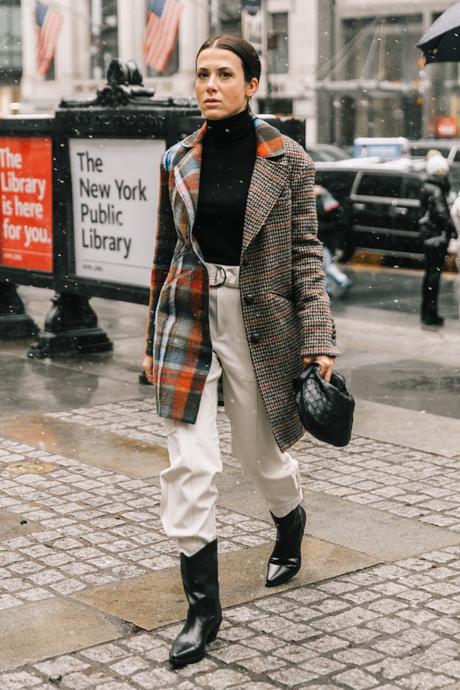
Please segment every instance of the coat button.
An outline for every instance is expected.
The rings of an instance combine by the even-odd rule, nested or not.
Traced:
[[[244,266],[245,267],[249,265],[249,262],[247,258],[243,258],[241,261],[241,266]]]
[[[251,343],[255,344],[259,343],[260,339],[260,337],[259,333],[255,332],[253,332],[250,337],[250,339]]]
[[[255,299],[253,294],[247,294],[244,298],[244,300],[247,305],[251,305],[253,304]]]

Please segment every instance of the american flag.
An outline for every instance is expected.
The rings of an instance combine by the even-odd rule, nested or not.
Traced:
[[[36,65],[38,73],[42,76],[46,76],[52,60],[54,56],[58,39],[63,22],[63,16],[58,10],[39,0],[36,0],[35,16],[36,24]]]
[[[177,36],[182,6],[178,0],[150,0],[148,7],[148,15],[144,47],[144,55],[145,63],[159,72],[163,72],[167,64],[174,47]]]

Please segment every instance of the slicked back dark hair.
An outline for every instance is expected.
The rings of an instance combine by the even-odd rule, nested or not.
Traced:
[[[240,58],[243,68],[245,80],[248,83],[254,78],[260,79],[261,69],[261,63],[258,55],[254,47],[247,41],[241,37],[229,34],[223,34],[218,36],[209,38],[200,48],[197,53],[196,60],[203,50],[210,48],[216,48],[228,50],[232,52]]]

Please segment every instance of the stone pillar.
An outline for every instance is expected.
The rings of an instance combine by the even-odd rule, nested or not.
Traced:
[[[179,70],[175,77],[175,90],[177,95],[192,96],[194,93],[193,83],[194,79],[194,69],[196,53],[201,44],[208,38],[209,30],[209,20],[207,3],[203,2],[196,2],[193,0],[183,0],[183,9],[180,22],[179,33]]]
[[[118,0],[118,57],[123,60],[134,59],[145,76],[145,64],[144,66],[143,50],[146,20],[146,4],[145,0],[131,0],[131,2],[126,2],[126,0]]]
[[[34,18],[35,4],[33,0],[22,0],[21,5],[21,22],[22,44],[22,69],[21,90],[22,98],[26,99],[34,94],[36,82],[37,82],[35,57],[36,41],[35,27]]]
[[[298,85],[298,92],[294,96],[294,114],[306,118],[306,143],[315,143],[317,139],[316,93],[315,86],[318,51],[318,0],[309,0],[309,9],[306,13],[303,0],[297,0],[289,14],[289,79],[292,84]]]
[[[74,65],[75,49],[75,40],[76,27],[80,25],[82,21],[80,14],[73,12],[73,7],[72,0],[60,0],[59,7],[59,11],[62,15],[64,19],[57,43],[55,55],[55,79],[59,84],[59,89],[61,97],[69,97],[73,96],[73,82],[75,75]]]
[[[338,49],[338,45],[335,42],[336,31],[335,30],[335,5],[334,0],[321,0],[321,3],[318,7],[318,64],[319,74],[317,74],[320,80],[324,79],[330,73],[332,64],[331,60]],[[325,89],[321,89],[316,91],[316,102],[318,126],[318,142],[331,143],[336,140],[335,121],[335,113],[334,102],[340,101],[340,94],[335,99],[333,93]],[[321,66],[326,66],[329,62],[329,66],[321,71]]]
[[[90,0],[81,0],[78,4],[78,14],[72,22],[73,26],[73,34],[72,32],[73,42],[72,46],[73,52],[73,75],[75,80],[86,80],[90,79],[90,53],[91,47],[90,16]]]

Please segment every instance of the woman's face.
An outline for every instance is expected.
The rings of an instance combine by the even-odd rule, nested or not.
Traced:
[[[245,109],[247,105],[248,98],[254,94],[258,87],[258,81],[255,77],[248,84],[245,80],[243,66],[239,57],[230,50],[218,48],[207,48],[198,55],[196,67],[195,88],[198,105],[204,117],[210,120],[218,120],[235,115]]]

